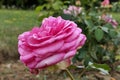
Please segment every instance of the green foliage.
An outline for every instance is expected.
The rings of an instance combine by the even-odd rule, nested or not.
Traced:
[[[96,29],[94,33],[95,35],[95,37],[97,41],[101,41],[104,35],[104,34],[103,30],[102,30],[98,28],[99,29]]]
[[[96,5],[96,7],[100,5],[100,0],[80,0],[81,2],[81,6],[85,8],[87,10],[94,8]]]
[[[109,74],[109,71],[112,69],[108,66],[110,65],[105,64],[101,64],[93,63],[90,62],[88,68],[92,68],[98,70],[102,73],[105,74]]]
[[[116,60],[120,60],[120,55],[116,55],[115,58]]]
[[[38,12],[43,12],[41,13],[40,13],[39,18],[38,20],[41,21],[42,21],[42,20],[44,17],[53,16],[51,15],[55,16],[61,14],[62,10],[65,6],[61,0],[52,0],[50,1],[48,0],[46,4],[40,5],[37,7],[36,8],[37,13]]]
[[[116,2],[112,3],[112,11],[115,12],[120,12],[120,1],[118,2]]]

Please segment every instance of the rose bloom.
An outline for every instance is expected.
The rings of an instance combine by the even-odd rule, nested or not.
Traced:
[[[112,15],[107,15],[103,14],[101,17],[101,19],[108,23],[110,23],[115,29],[118,25],[117,21],[112,18]]]
[[[110,2],[109,0],[104,0],[101,4],[102,7],[106,7],[109,6]]]
[[[83,46],[86,40],[86,36],[80,32],[82,32],[82,30],[81,29],[77,27],[77,26],[73,21],[65,20],[60,17],[54,18],[56,17],[48,17],[50,18],[45,18],[42,23],[41,27],[35,27],[30,31],[25,32],[19,35],[18,40],[18,50],[20,54],[20,60],[29,68],[32,73],[37,74],[39,72],[38,70],[45,68],[49,66],[54,65],[62,61],[64,61],[71,62],[71,58],[76,54],[77,49]]]
[[[68,14],[76,16],[81,13],[82,8],[81,7],[73,6],[69,6],[68,9],[65,9],[63,10],[64,14]]]

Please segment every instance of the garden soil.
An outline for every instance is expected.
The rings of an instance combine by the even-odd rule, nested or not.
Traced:
[[[0,63],[0,80],[70,80],[70,79],[66,73],[64,72],[66,71],[60,71],[50,72],[46,70],[41,70],[39,74],[38,75],[34,75],[30,73],[26,66],[25,66],[19,61],[14,62],[12,61],[8,61],[10,62]],[[120,73],[118,72],[113,71],[111,74],[112,75],[105,75],[101,74],[97,71],[87,71],[83,74],[87,76],[83,76],[82,80],[120,80]],[[71,73],[75,75],[73,76],[76,78],[78,78],[76,77],[80,75],[80,72],[77,70],[70,70]],[[81,79],[76,79],[79,80]]]

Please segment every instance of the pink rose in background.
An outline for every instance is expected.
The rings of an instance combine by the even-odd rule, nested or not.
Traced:
[[[111,23],[114,28],[115,28],[119,25],[118,24],[116,20],[112,20]]]
[[[104,0],[101,4],[102,7],[105,7],[109,5],[110,3],[110,1],[108,0]]]
[[[103,14],[101,17],[101,19],[108,23],[110,23],[115,29],[118,25],[117,21],[112,18],[112,15],[107,15]]]
[[[81,29],[77,27],[77,26],[73,21],[65,20],[60,17],[54,18],[56,17],[48,17],[50,18],[45,18],[42,23],[41,27],[35,27],[30,31],[25,32],[19,35],[18,40],[18,50],[20,54],[20,60],[28,67],[29,67],[31,72],[35,74],[37,74],[39,69],[42,69],[47,67],[58,63],[62,61],[66,61],[70,62],[71,58],[76,54],[77,49],[83,46],[86,40],[86,36],[80,32],[82,32],[82,30]]]
[[[68,14],[76,16],[81,13],[82,8],[81,7],[73,6],[69,6],[68,9],[65,9],[63,10],[64,14]]]

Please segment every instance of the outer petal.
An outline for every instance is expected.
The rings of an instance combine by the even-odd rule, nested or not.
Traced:
[[[44,68],[48,66],[53,65],[63,60],[65,54],[63,53],[59,53],[56,55],[54,55],[43,60],[37,64],[35,68]]]
[[[18,36],[18,40],[24,41],[22,40],[26,39],[24,38],[30,34],[30,32],[28,31],[26,32],[25,32],[21,34]]]
[[[43,37],[39,38],[35,38],[32,36],[30,36],[27,41],[27,42],[29,46],[38,47],[42,46],[43,42],[44,44],[46,40],[47,41],[50,39],[50,36]],[[46,43],[47,43],[48,42],[46,42]]]
[[[71,50],[73,51],[67,51],[69,52],[65,54],[64,59],[67,59],[74,56],[76,54],[76,50]]]
[[[30,32],[31,36],[32,35],[36,33],[39,32],[40,28],[38,27],[34,27]]]
[[[82,30],[78,28],[71,34],[73,35],[68,36],[65,40],[65,42],[70,42],[77,38],[80,34],[82,31]]]
[[[33,54],[27,54],[29,55],[21,56],[20,55],[20,60],[25,63],[27,63],[33,61],[35,57]]]
[[[80,34],[78,38],[77,37],[75,45],[72,49],[72,50],[77,49],[79,49],[77,48],[84,45],[82,44],[84,44],[86,40],[86,36],[84,34]]]
[[[36,66],[38,62],[34,60],[28,63],[24,63],[27,64],[25,65],[32,69],[36,67],[34,66]]]
[[[33,53],[27,50],[28,49],[23,48],[20,46],[19,48],[18,46],[18,51],[20,54],[20,55],[24,56],[22,55],[27,55]]]
[[[79,45],[82,46],[84,45],[86,40],[86,36],[84,35],[83,34],[83,39],[81,41]]]
[[[58,52],[63,52],[61,51],[65,52],[63,51],[68,51],[73,47],[76,45],[76,40],[74,40],[74,41],[66,43],[65,42],[61,49],[58,50]]]
[[[44,46],[33,51],[34,54],[35,52],[35,55],[40,57],[45,56],[47,56],[47,53],[55,52],[60,49],[63,45],[64,41],[62,40],[60,41],[58,41],[48,45]]]

